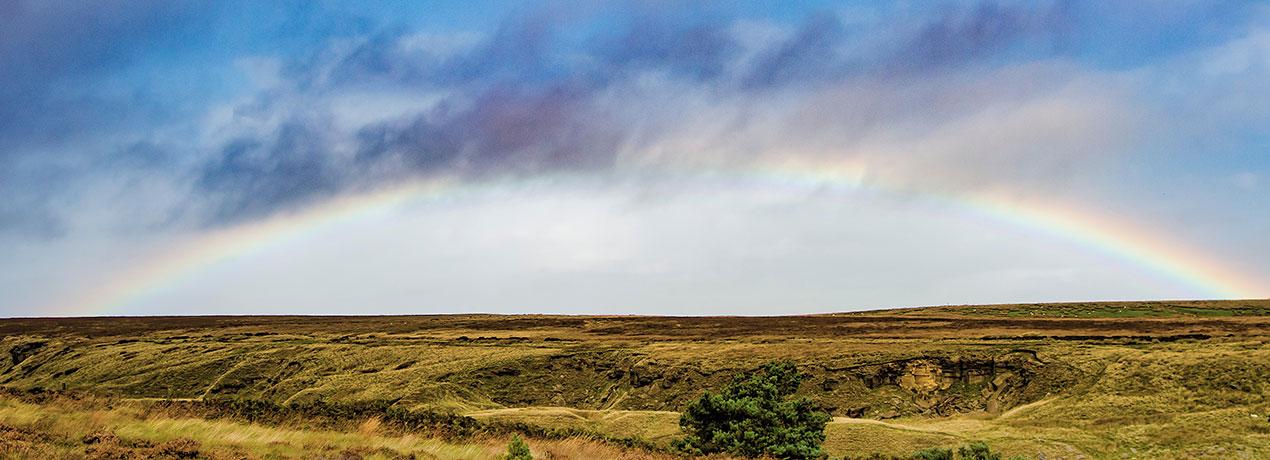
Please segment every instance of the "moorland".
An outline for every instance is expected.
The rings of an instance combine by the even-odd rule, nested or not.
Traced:
[[[8,458],[499,458],[512,434],[524,435],[536,458],[677,458],[671,444],[681,436],[679,413],[705,390],[723,385],[737,374],[776,360],[792,360],[806,377],[798,392],[831,413],[824,448],[831,457],[905,456],[919,449],[984,441],[1004,455],[1043,458],[1270,458],[1270,300],[1242,301],[1114,302],[932,307],[802,316],[750,317],[692,317],[501,315],[373,316],[236,316],[13,318],[0,323],[0,454]]]

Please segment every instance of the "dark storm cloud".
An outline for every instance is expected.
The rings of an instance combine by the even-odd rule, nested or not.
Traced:
[[[407,47],[410,31],[399,28],[369,36],[350,50],[289,63],[283,75],[295,82],[302,98],[370,85],[407,91],[436,90],[449,93],[440,104],[421,113],[367,124],[355,129],[353,155],[335,155],[316,140],[326,128],[308,125],[303,114],[292,114],[290,124],[274,133],[239,138],[221,147],[220,154],[200,171],[197,189],[215,201],[212,222],[253,218],[313,201],[369,181],[398,180],[441,174],[472,178],[604,169],[614,164],[618,149],[632,134],[608,117],[597,96],[647,71],[663,71],[676,78],[745,98],[749,92],[832,82],[849,77],[895,71],[917,72],[985,59],[1021,40],[1050,35],[1063,24],[1053,9],[1028,10],[985,3],[966,10],[952,10],[938,16],[877,56],[844,53],[851,37],[838,15],[825,11],[809,15],[788,38],[760,50],[752,62],[733,70],[743,47],[731,31],[731,19],[694,20],[637,14],[625,16],[614,25],[591,33],[581,48],[560,45],[564,29],[572,25],[547,8],[512,16],[477,44],[443,57]],[[275,109],[269,94],[242,109],[267,112]]]
[[[560,24],[550,10],[535,10],[507,20],[484,42],[474,51],[456,56],[444,64],[434,76],[437,83],[448,83],[493,80],[544,78],[554,76],[556,63],[550,60],[550,47],[554,31]]]
[[[204,168],[197,180],[198,190],[211,198],[214,205],[210,216],[212,222],[232,222],[268,214],[276,209],[310,203],[314,200],[331,194],[338,190],[340,179],[326,146],[327,140],[310,125],[297,122],[284,123],[269,139],[237,139],[224,146],[216,160]]]
[[[1030,8],[984,1],[968,9],[950,9],[924,23],[921,27],[898,38],[895,44],[882,44],[873,56],[849,51],[853,38],[837,14],[823,12],[810,16],[795,34],[760,57],[744,80],[745,87],[758,89],[831,81],[867,75],[917,74],[973,64],[998,57],[1016,47],[1031,46],[1022,52],[1032,59],[1060,52],[1073,20],[1071,3],[1061,1],[1048,5],[1035,5]]]
[[[196,121],[205,114],[207,85],[222,85],[213,77],[249,44],[225,39],[275,35],[284,29],[287,37],[274,40],[282,46],[335,33],[365,33],[356,17],[321,18],[322,11],[308,2],[275,2],[268,6],[249,3],[153,0],[95,2],[0,0],[0,232],[54,237],[66,232],[68,214],[74,212],[74,204],[98,193],[90,184],[114,178],[137,182],[161,176],[171,181],[185,181],[202,173],[177,167],[199,153],[191,146],[155,140],[162,128]],[[260,9],[283,15],[284,22],[227,20],[227,14]],[[216,194],[228,201],[218,208],[233,209],[242,193]],[[193,73],[170,72],[174,69],[200,68]],[[272,198],[282,200],[286,195],[278,192]]]
[[[620,132],[590,114],[585,105],[590,102],[592,87],[559,82],[547,87],[515,86],[493,86],[462,110],[444,107],[404,120],[366,125],[356,134],[356,154],[350,159],[338,159],[327,147],[331,140],[322,134],[321,122],[291,121],[267,137],[235,139],[224,146],[215,160],[202,168],[196,186],[202,196],[211,200],[214,211],[206,220],[213,225],[260,217],[282,209],[304,205],[370,181],[399,180],[445,174],[475,179],[499,175],[524,175],[563,170],[599,170],[611,165],[621,139]]]
[[[614,74],[626,70],[666,69],[700,80],[714,80],[722,77],[727,67],[740,51],[740,46],[729,34],[723,23],[698,23],[682,24],[651,16],[637,16],[625,31],[607,39],[595,51],[606,67],[605,72]]]
[[[850,79],[932,72],[995,58],[1021,45],[1053,44],[1064,32],[1069,11],[1066,2],[1044,7],[1003,6],[989,2],[941,12],[914,29],[882,23],[860,31],[847,26],[837,13],[820,10],[791,25],[789,36],[755,48],[735,35],[736,16],[681,14],[628,7],[589,16],[556,3],[515,13],[471,43],[439,51],[412,42],[420,31],[401,25],[368,26],[364,20],[324,21],[315,7],[279,7],[287,16],[286,26],[313,36],[307,49],[281,54],[280,86],[262,89],[232,108],[238,123],[256,123],[209,146],[176,146],[144,138],[180,101],[156,101],[155,95],[115,85],[111,91],[83,90],[101,87],[115,73],[142,61],[151,65],[187,47],[198,48],[216,11],[239,10],[244,4],[213,11],[207,4],[144,0],[106,7],[66,3],[6,2],[0,27],[0,164],[27,145],[47,147],[135,126],[140,139],[126,147],[62,148],[60,154],[88,157],[95,174],[164,174],[187,186],[208,215],[194,220],[214,224],[254,219],[376,183],[445,174],[471,178],[609,169],[621,148],[634,135],[606,101],[647,72],[734,99],[759,98],[764,91],[826,85]],[[340,108],[308,103],[367,89],[404,94],[439,93],[440,102],[428,108],[332,129]],[[22,187],[6,200],[0,228],[55,228],[59,212],[49,210],[49,191]],[[852,46],[861,35],[894,34],[897,38],[864,51]],[[177,170],[176,155],[199,160],[193,170]],[[658,133],[640,132],[641,139],[655,139]]]
[[[516,86],[497,86],[484,93],[466,110],[454,111],[443,108],[402,125],[380,124],[367,127],[358,135],[361,142],[358,159],[362,161],[380,161],[389,156],[420,173],[451,171],[471,175],[502,173],[515,174],[564,169],[595,169],[610,165],[621,134],[607,127],[601,120],[588,116],[587,105],[593,87],[578,84],[560,83],[544,88],[531,88]]]
[[[1028,55],[1035,58],[1037,51],[1042,53],[1060,51],[1074,19],[1071,2],[1059,1],[1047,7],[1030,9],[1012,5],[1007,6],[985,1],[968,11],[952,11],[925,25],[891,58],[888,68],[907,71],[918,71],[963,64],[991,57],[1012,47],[1031,45],[1039,48]]]
[[[198,17],[206,9],[193,3],[177,1],[142,1],[93,4],[80,2],[8,0],[0,2],[0,110],[0,218],[0,233],[11,232],[52,238],[65,233],[67,225],[62,215],[77,184],[86,176],[101,172],[113,174],[108,157],[118,150],[94,143],[96,137],[122,131],[133,125],[150,123],[168,111],[143,91],[124,85],[100,91],[101,82],[112,74],[146,59],[147,55],[169,51],[176,45],[199,31]],[[105,166],[104,171],[86,165]]]
[[[323,73],[328,63],[318,61],[293,64],[288,70],[304,89],[318,95],[369,84],[401,88],[445,87],[454,93],[437,108],[399,120],[367,124],[356,131],[356,154],[349,160],[338,159],[317,140],[325,129],[298,118],[272,135],[239,138],[224,145],[219,156],[201,169],[196,188],[214,201],[208,223],[237,222],[313,201],[367,181],[398,180],[437,174],[455,174],[470,178],[501,174],[521,175],[564,169],[597,169],[610,163],[620,137],[586,110],[598,86],[571,76],[548,55],[554,17],[536,12],[510,18],[484,41],[461,53],[441,58],[414,52],[400,45],[407,36],[399,30],[381,34],[362,42],[348,54],[337,57],[329,73]],[[265,95],[242,108],[246,113],[275,111],[275,95]]]

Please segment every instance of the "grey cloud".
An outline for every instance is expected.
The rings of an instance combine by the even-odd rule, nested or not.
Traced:
[[[400,29],[395,29],[390,31],[377,33],[345,55],[334,66],[330,73],[331,84],[366,84],[370,83],[407,84],[426,81],[426,68],[430,63],[426,56],[414,54],[401,50],[397,45],[406,32]],[[292,72],[303,73],[304,69],[293,69]]]
[[[279,208],[301,205],[332,194],[340,189],[341,181],[322,136],[312,126],[292,121],[280,127],[270,140],[238,139],[224,146],[218,159],[201,171],[196,183],[198,192],[211,197],[214,204],[210,218],[211,223],[235,222],[242,219],[263,216]]]
[[[722,24],[712,22],[683,24],[648,16],[637,16],[621,33],[607,39],[596,51],[610,68],[608,72],[619,72],[625,69],[639,70],[665,68],[701,80],[714,80],[723,76],[726,68],[741,49]]]
[[[1052,52],[1060,50],[1074,20],[1071,2],[1059,1],[1047,7],[1028,9],[1014,5],[1008,6],[985,1],[971,10],[951,12],[927,24],[894,55],[890,59],[889,67],[899,70],[916,71],[961,64],[992,56],[1013,46],[1030,43]]]
[[[845,36],[845,29],[837,16],[826,11],[809,18],[797,34],[762,57],[744,82],[747,87],[771,87],[799,81],[814,81],[837,76],[843,69],[844,64],[837,53],[837,49]]]
[[[163,145],[150,141],[141,141],[124,146],[111,154],[93,163],[94,167],[116,170],[122,169],[133,170],[168,170],[174,166],[174,156],[173,147]]]
[[[8,0],[0,3],[0,142],[0,233],[15,233],[42,238],[55,238],[67,233],[69,225],[63,215],[74,204],[82,182],[93,174],[117,174],[112,154],[128,155],[97,139],[154,122],[170,111],[143,90],[116,87],[104,92],[98,87],[99,81],[144,59],[147,53],[160,53],[189,37],[174,30],[199,30],[203,5],[179,1],[143,1],[100,4],[74,2]]]
[[[435,174],[452,174],[475,178],[504,174],[603,170],[617,164],[617,152],[633,137],[643,145],[655,144],[671,129],[654,121],[635,127],[631,117],[681,119],[673,96],[649,93],[667,103],[635,109],[610,105],[648,71],[673,81],[679,91],[706,93],[750,111],[763,111],[758,101],[771,89],[814,91],[822,87],[859,83],[900,87],[868,100],[842,100],[834,103],[915,106],[911,101],[886,99],[933,92],[913,77],[894,83],[892,77],[956,71],[976,63],[993,64],[1017,51],[1037,51],[1043,56],[1061,49],[1075,16],[1073,3],[1062,1],[1045,5],[985,2],[943,12],[912,28],[885,23],[856,31],[831,12],[817,13],[794,25],[792,34],[742,62],[740,43],[731,35],[734,18],[645,12],[621,16],[614,27],[585,30],[581,40],[571,27],[580,15],[556,5],[514,14],[480,41],[451,55],[431,55],[402,44],[416,31],[358,25],[334,35],[328,48],[294,58],[283,67],[283,86],[268,89],[234,108],[240,119],[259,123],[220,145],[178,147],[144,139],[123,150],[104,147],[54,149],[65,154],[108,156],[110,161],[88,162],[104,173],[160,167],[176,181],[186,181],[210,211],[206,221],[239,221],[314,202],[357,186]],[[144,94],[103,94],[52,90],[54,84],[102,74],[143,58],[140,43],[180,44],[205,25],[200,16],[208,8],[168,2],[143,2],[109,10],[68,3],[7,2],[8,13],[0,21],[0,148],[0,163],[9,162],[17,143],[49,146],[125,124],[147,127],[148,113],[167,110]],[[435,91],[442,100],[437,106],[335,130],[322,117],[338,115],[320,101],[366,88],[409,95]],[[831,109],[817,124],[860,122],[838,131],[861,133],[907,115],[878,110],[862,113]],[[57,212],[30,213],[35,228],[52,228]],[[852,47],[860,35],[895,37],[879,46]],[[176,170],[176,157],[209,159],[192,170]],[[24,218],[15,198],[7,202],[9,227]],[[738,121],[762,113],[732,113]],[[291,120],[281,128],[270,125],[277,119]]]
[[[233,221],[265,215],[277,210],[306,204],[363,182],[374,180],[398,180],[444,174],[475,178],[502,175],[523,175],[566,170],[599,170],[611,166],[624,135],[590,107],[595,87],[581,83],[560,82],[544,87],[529,85],[500,85],[489,89],[461,108],[448,104],[412,118],[363,126],[355,135],[356,153],[348,160],[339,159],[326,146],[320,122],[292,120],[267,138],[244,137],[227,143],[214,161],[204,166],[199,173],[198,190],[214,203],[210,222]]]
[[[554,18],[536,13],[512,18],[476,48],[439,62],[406,53],[398,43],[406,36],[400,30],[382,34],[365,41],[348,54],[336,57],[328,81],[317,78],[328,64],[314,61],[291,67],[303,90],[318,94],[338,92],[341,87],[374,83],[394,85],[403,91],[418,85],[450,88],[452,94],[438,108],[403,119],[370,124],[357,129],[353,140],[357,147],[351,161],[340,160],[322,142],[323,127],[309,117],[299,116],[269,136],[246,136],[225,144],[215,159],[198,170],[197,189],[213,210],[208,223],[234,222],[309,203],[359,183],[377,180],[399,180],[434,174],[456,174],[471,177],[505,174],[528,174],[561,169],[596,169],[611,163],[620,136],[586,111],[597,86],[580,79],[555,76],[546,55]],[[270,111],[279,110],[278,94],[264,94],[240,107],[238,112],[266,119]]]
[[[0,203],[0,234],[13,233],[44,239],[62,237],[66,232],[66,223],[50,209],[48,204],[40,200],[30,201],[18,201],[11,198]]]
[[[449,172],[472,176],[506,173],[519,174],[565,169],[597,169],[611,164],[621,135],[617,130],[608,128],[602,120],[587,114],[593,87],[580,84],[562,83],[544,88],[517,86],[497,86],[479,96],[468,108],[461,110],[442,108],[404,123],[384,123],[366,127],[359,134],[360,147],[357,158],[364,163],[386,162],[403,165],[413,174]]]
[[[410,35],[404,30],[391,30],[368,37],[351,50],[293,63],[287,76],[297,82],[296,98],[318,98],[360,85],[387,87],[403,92],[436,91],[446,94],[440,103],[420,113],[349,128],[354,152],[338,155],[316,143],[325,127],[307,125],[309,117],[283,113],[294,125],[264,139],[249,135],[222,147],[219,156],[199,172],[199,191],[218,203],[212,220],[252,218],[316,200],[368,182],[447,174],[477,179],[497,175],[527,175],[558,171],[596,171],[613,167],[623,142],[635,136],[632,127],[619,125],[610,99],[645,70],[665,71],[672,79],[735,100],[750,100],[766,89],[799,88],[856,79],[884,79],[897,70],[922,72],[989,59],[1017,44],[1061,36],[1066,16],[1064,4],[1037,9],[982,3],[978,7],[950,11],[911,31],[893,47],[870,57],[846,52],[852,36],[837,15],[825,11],[808,17],[788,39],[770,46],[737,72],[727,71],[739,64],[739,45],[729,33],[727,20],[700,21],[635,18],[614,29],[594,33],[596,45],[575,49],[555,49],[566,21],[542,9],[511,17],[481,42],[456,55],[440,58],[413,52],[400,44]],[[271,103],[275,95],[265,94],[240,110],[251,111],[298,110]],[[657,133],[639,132],[642,143],[656,142]],[[677,110],[671,105],[656,110]]]
[[[547,62],[547,56],[554,29],[559,23],[550,10],[536,10],[506,20],[485,43],[473,52],[458,56],[447,62],[434,78],[442,82],[464,82],[479,79],[533,78],[537,73],[550,71],[553,63]]]
[[[0,161],[0,198],[0,229],[0,236],[6,233],[13,233],[40,238],[55,238],[64,235],[67,230],[67,223],[56,213],[54,195],[48,191],[64,187],[67,181],[66,174],[59,169],[34,165],[27,162],[21,163]]]
[[[30,145],[56,145],[72,137],[83,137],[136,119],[153,107],[141,103],[139,94],[108,96],[81,89],[82,80],[92,80],[137,61],[143,53],[166,49],[184,37],[197,36],[198,18],[204,11],[196,5],[184,2],[144,1],[105,5],[52,1],[47,2],[5,1],[8,11],[0,15],[0,153],[11,155]],[[194,29],[190,34],[173,32]]]
[[[942,68],[963,66],[994,58],[1016,47],[1031,46],[1029,57],[1061,52],[1075,18],[1072,3],[1061,0],[1051,4],[1033,5],[1026,7],[985,1],[966,9],[951,9],[929,20],[914,30],[897,37],[894,44],[883,43],[873,56],[847,51],[853,38],[836,13],[824,12],[809,17],[792,37],[762,54],[742,83],[749,88],[782,87],[797,83],[816,83],[870,75],[914,74],[937,71]]]
[[[402,40],[408,37],[408,30],[397,28],[377,32],[348,52],[340,55],[334,63],[321,62],[322,56],[313,61],[292,63],[289,73],[309,87],[316,85],[337,86],[351,86],[375,84],[418,86],[477,84],[504,81],[516,81],[551,77],[558,63],[550,61],[549,50],[554,31],[561,21],[548,9],[539,9],[510,17],[477,46],[458,54],[439,58],[401,45]],[[328,74],[321,73],[325,65],[331,66]]]

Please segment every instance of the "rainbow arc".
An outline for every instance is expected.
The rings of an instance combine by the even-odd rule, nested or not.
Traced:
[[[1023,201],[985,195],[958,195],[922,193],[886,184],[865,176],[858,167],[784,163],[723,173],[777,187],[808,187],[837,189],[845,191],[862,189],[913,194],[975,217],[1068,241],[1128,263],[1154,275],[1189,286],[1199,295],[1217,299],[1251,298],[1270,295],[1270,288],[1255,282],[1253,277],[1235,271],[1200,252],[1126,222],[1064,206]],[[448,179],[436,179],[411,183],[368,193],[336,199],[303,211],[263,221],[210,232],[151,259],[110,279],[80,298],[67,302],[61,310],[74,315],[96,315],[114,312],[160,289],[180,283],[225,260],[250,255],[277,244],[344,222],[355,221],[405,203],[439,198],[497,184]]]

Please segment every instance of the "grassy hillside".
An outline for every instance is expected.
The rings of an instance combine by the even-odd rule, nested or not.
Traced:
[[[404,410],[462,415],[493,426],[530,426],[614,438],[637,438],[662,447],[678,436],[677,411],[704,389],[720,385],[736,373],[775,359],[794,359],[809,377],[799,392],[827,406],[836,418],[829,426],[827,446],[830,454],[904,454],[921,448],[982,439],[1007,453],[1051,458],[1104,457],[1169,458],[1270,457],[1270,346],[1270,301],[1146,302],[964,306],[789,317],[648,317],[596,316],[196,317],[27,319],[0,320],[1,386],[13,391],[51,390],[113,401],[108,424],[119,436],[159,442],[166,436],[189,437],[178,429],[140,435],[128,426],[157,425],[133,413],[162,398],[196,401],[260,401],[282,406],[376,402]],[[0,431],[75,438],[76,417],[92,417],[103,409],[67,405],[43,419],[61,428],[38,428],[20,414],[45,404],[11,396],[0,398]],[[456,445],[464,454],[433,454],[440,458],[479,458],[505,441],[499,431],[487,439],[412,438],[430,444],[390,449],[398,454]],[[255,444],[202,436],[201,444],[250,455],[304,456],[294,442],[276,452]],[[390,441],[349,433],[338,449],[361,449],[363,456]],[[214,421],[244,429],[286,430],[282,427],[254,427],[232,419]],[[588,449],[617,449],[610,444],[585,440]],[[62,443],[65,452],[83,452],[83,445]],[[195,415],[188,424],[214,423]],[[367,419],[341,429],[356,431]]]
[[[10,394],[0,397],[0,458],[79,458],[102,459],[169,458],[245,459],[256,458],[401,459],[499,459],[506,450],[507,436],[469,436],[455,439],[430,432],[404,431],[385,425],[373,417],[345,425],[325,426],[299,421],[277,424],[248,423],[242,420],[202,417],[183,411],[174,411],[137,401],[122,401],[105,398],[58,397],[27,401],[22,397]],[[538,458],[595,458],[641,460],[669,460],[672,455],[622,447],[577,436],[559,439],[534,439],[529,444]]]

